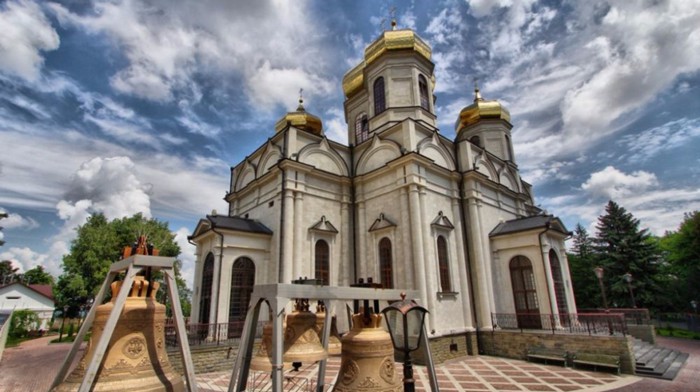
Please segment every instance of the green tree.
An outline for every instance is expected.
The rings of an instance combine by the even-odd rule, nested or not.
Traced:
[[[13,312],[10,326],[9,335],[15,338],[22,338],[27,336],[29,331],[34,330],[39,324],[39,317],[35,312],[28,309],[21,309]]]
[[[667,232],[660,241],[660,246],[664,250],[667,263],[666,268],[670,280],[679,283],[671,286],[679,290],[679,298],[675,305],[675,310],[690,309],[690,300],[700,300],[700,210],[685,214],[677,232]]]
[[[16,279],[18,268],[14,267],[12,261],[8,260],[4,260],[0,262],[0,284],[8,284],[14,282]]]
[[[59,277],[54,293],[58,303],[70,306],[69,314],[75,314],[79,306],[86,303],[88,299],[97,295],[112,263],[120,259],[125,247],[132,245],[139,236],[145,235],[158,251],[160,256],[177,257],[181,251],[174,239],[174,234],[170,231],[166,222],[144,218],[141,214],[109,221],[101,214],[93,214],[85,224],[79,227],[76,239],[71,243],[71,251],[63,259],[63,274]],[[189,309],[189,298],[186,284],[179,273],[179,261],[176,261],[176,279],[183,309]],[[153,274],[152,279],[162,281],[162,274]],[[163,289],[156,294],[162,302],[164,296]]]
[[[43,266],[39,265],[25,272],[22,277],[22,281],[27,284],[37,284],[54,285],[54,277],[50,274],[44,270]]]
[[[602,307],[602,302],[600,298],[600,292],[596,278],[593,272],[596,263],[592,240],[585,228],[580,223],[576,225],[573,233],[571,252],[567,254],[575,296],[577,301],[577,307],[581,309]]]
[[[633,278],[632,285],[638,307],[655,307],[663,306],[666,300],[660,295],[659,268],[661,264],[661,253],[658,245],[658,241],[649,234],[647,229],[639,230],[639,221],[630,213],[613,201],[609,201],[605,209],[605,214],[599,217],[596,228],[598,232],[593,241],[593,248],[596,254],[596,262],[605,269],[604,282],[605,286],[608,291],[608,304],[624,307],[631,307],[631,301],[627,284],[622,276],[626,273],[630,273]]]

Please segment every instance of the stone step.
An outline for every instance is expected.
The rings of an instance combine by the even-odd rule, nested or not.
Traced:
[[[657,378],[669,380],[673,380],[676,376],[685,363],[689,355],[685,353],[679,353],[677,357],[672,361],[667,366],[665,371],[661,372],[660,369],[650,370],[641,369],[636,371],[637,375],[645,377]]]
[[[646,356],[645,360],[638,364],[636,368],[652,370],[665,358],[670,355],[673,350],[668,349],[664,348],[660,348],[652,351],[653,355]]]
[[[648,362],[654,357],[659,354],[659,352],[663,349],[660,347],[654,347],[636,359],[636,362],[639,363],[644,364]]]
[[[643,355],[647,353],[651,350],[655,348],[653,345],[646,343],[645,344],[633,347],[633,351],[635,356],[635,361],[639,362],[639,360]]]

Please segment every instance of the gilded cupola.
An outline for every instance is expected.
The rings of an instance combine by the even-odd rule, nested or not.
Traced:
[[[455,127],[455,131],[457,132],[466,127],[485,119],[499,119],[504,120],[510,123],[511,118],[508,109],[496,100],[486,100],[482,98],[479,88],[475,87],[475,97],[472,104],[462,109],[456,122]]]
[[[392,51],[405,50],[411,50],[430,61],[432,52],[430,46],[412,30],[408,29],[396,29],[396,22],[392,20],[392,30],[385,31],[372,43],[365,49],[363,61],[346,73],[343,79],[343,89],[346,97],[350,97],[362,88],[364,80],[364,70],[385,53]]]
[[[295,112],[289,112],[278,121],[275,125],[276,132],[283,130],[286,126],[288,124],[296,128],[304,130],[318,135],[322,135],[322,122],[320,118],[306,111],[303,105],[303,98],[299,97],[299,104]]]

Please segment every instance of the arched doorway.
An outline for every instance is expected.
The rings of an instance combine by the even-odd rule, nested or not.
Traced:
[[[228,337],[239,337],[241,334],[251,296],[255,282],[255,266],[253,261],[246,257],[240,257],[234,262],[232,270],[229,309],[229,319]]]
[[[519,328],[524,328],[541,329],[541,322],[538,299],[536,290],[534,274],[531,262],[527,257],[521,256],[517,256],[510,260],[510,269],[513,292],[518,324]]]
[[[210,313],[212,296],[212,292],[214,269],[214,255],[210,252],[206,258],[204,263],[202,272],[201,289],[199,308],[199,323],[208,324],[210,321]]]

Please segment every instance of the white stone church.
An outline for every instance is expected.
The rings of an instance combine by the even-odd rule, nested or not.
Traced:
[[[275,125],[269,140],[231,169],[227,214],[211,214],[200,220],[191,238],[197,247],[192,319],[201,323],[223,323],[244,319],[253,284],[289,283],[300,277],[318,278],[329,286],[347,286],[368,277],[388,288],[419,290],[419,302],[430,310],[427,328],[432,338],[492,329],[492,313],[525,314],[560,314],[577,312],[563,241],[570,234],[558,218],[545,214],[534,205],[532,186],[521,179],[512,146],[510,112],[497,101],[483,99],[477,88],[473,103],[462,110],[455,122],[456,139],[447,139],[437,127],[431,48],[412,30],[388,30],[366,48],[363,61],[345,74],[343,85],[349,146],[326,139],[321,120],[304,109],[302,100],[296,111],[285,114]]]

